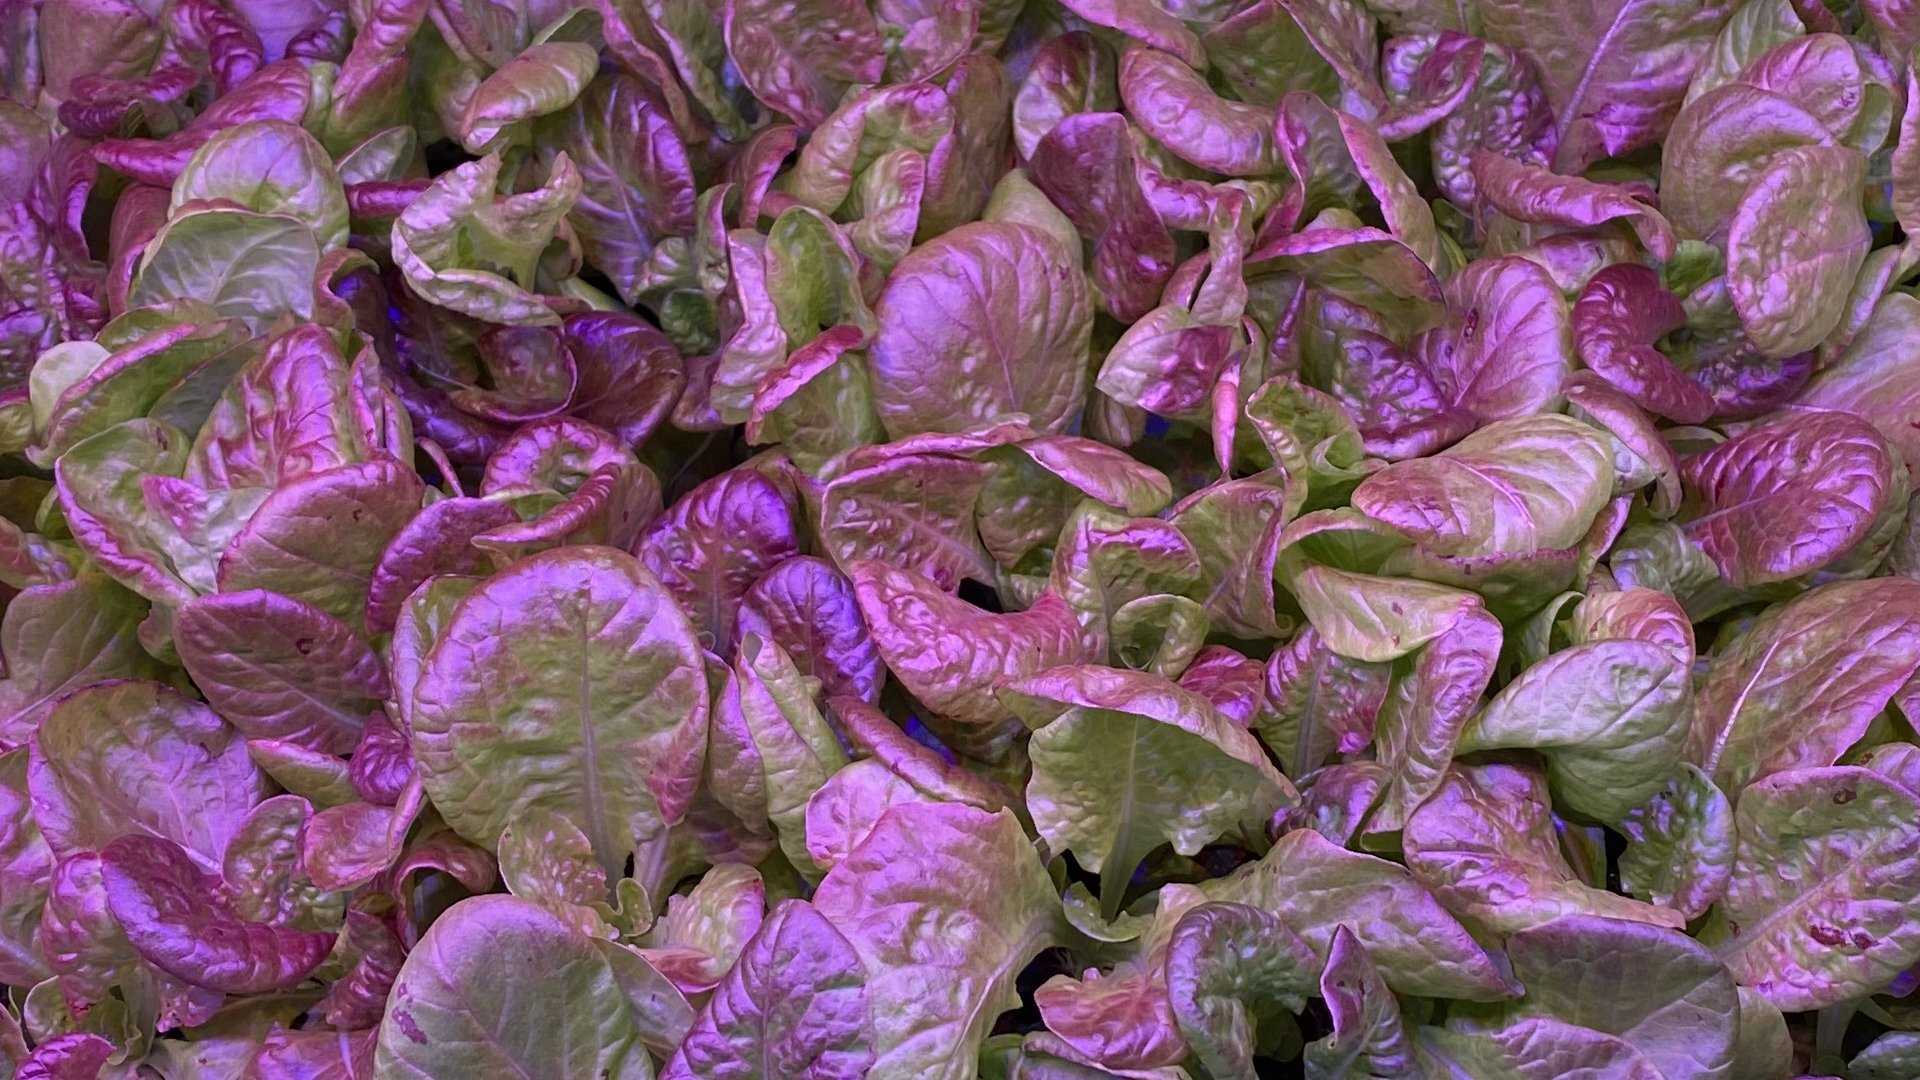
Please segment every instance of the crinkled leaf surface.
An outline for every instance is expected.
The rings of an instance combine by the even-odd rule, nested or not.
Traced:
[[[1781,770],[1834,764],[1920,667],[1920,589],[1904,578],[1835,583],[1812,591],[1763,613],[1750,630],[1714,656],[1702,683],[1687,749],[1690,758],[1734,796],[1751,781]]]
[[[1103,875],[1104,898],[1117,910],[1119,889],[1153,847],[1169,842],[1179,854],[1192,855],[1224,834],[1262,823],[1291,796],[1290,785],[1267,761],[1258,743],[1199,696],[1147,673],[1090,667],[1052,669],[1009,684],[1002,694],[1032,724],[1047,715],[1028,744],[1034,772],[1025,795],[1041,835],[1053,848],[1073,851],[1080,864]]]
[[[1344,924],[1367,947],[1388,983],[1398,991],[1496,1002],[1516,992],[1482,947],[1404,868],[1385,860],[1338,848],[1312,829],[1288,832],[1262,859],[1225,878],[1201,884],[1201,891],[1210,899],[1243,903],[1273,913],[1323,955],[1330,946],[1336,930]]]
[[[538,806],[563,814],[590,837],[596,859],[615,876],[636,844],[680,818],[690,801],[702,754],[709,693],[692,627],[663,586],[628,555],[605,548],[562,548],[523,560],[479,585],[453,611],[428,657],[415,690],[411,718],[415,754],[434,805],[459,833],[490,847],[521,806]]]
[[[1589,915],[1571,915],[1513,934],[1508,940],[1508,956],[1528,992],[1520,1011],[1561,1019],[1621,1038],[1641,1050],[1665,1076],[1706,1078],[1733,1076],[1736,1033],[1741,1010],[1733,980],[1709,950],[1679,932]]]
[[[67,695],[51,710],[33,739],[28,775],[39,825],[56,854],[99,849],[122,834],[166,839],[185,849],[204,869],[216,869],[247,811],[266,794],[266,782],[248,755],[244,740],[207,707],[155,682],[110,680]]]
[[[977,223],[959,228],[913,250],[896,266],[874,308],[878,326],[868,357],[877,410],[889,434],[896,438],[925,431],[957,431],[1023,413],[1037,430],[1061,431],[1083,405],[1087,388],[1086,354],[1093,314],[1086,278],[1045,235],[1028,226],[1009,223]]]
[[[1496,764],[1466,766],[1456,765],[1434,794],[1408,817],[1402,837],[1407,865],[1449,908],[1471,924],[1496,933],[1511,933],[1569,914],[1590,913],[1679,928],[1683,921],[1676,913],[1616,895],[1581,882],[1560,851],[1543,778],[1533,769]]]
[[[375,1059],[376,1074],[422,1078],[450,1075],[619,1075],[625,1058],[642,1053],[629,1006],[608,963],[590,940],[534,904],[503,895],[468,899],[439,918],[409,954],[394,986],[392,1004],[381,1024]]]
[[[867,973],[867,1014],[873,1030],[874,1073],[971,1080],[980,1045],[998,1014],[1014,1002],[1013,981],[1026,962],[1054,939],[1059,918],[1057,899],[1035,852],[1011,811],[992,814],[952,804],[894,807],[853,854],[827,875],[814,896],[814,906],[852,945]]]
[[[1920,804],[1914,793],[1864,768],[1836,766],[1777,773],[1753,783],[1742,795],[1735,812],[1738,852],[1730,885],[1721,906],[1727,935],[1716,951],[1738,982],[1785,1011],[1818,1008],[1882,986],[1920,954],[1920,933],[1904,912],[1914,903],[1920,847]]]

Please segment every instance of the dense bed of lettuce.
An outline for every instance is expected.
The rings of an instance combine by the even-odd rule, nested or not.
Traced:
[[[1920,238],[1920,4],[1883,0],[602,0],[31,0],[0,5],[0,881],[0,1080],[291,1078],[854,1080],[1241,1080],[1257,1076],[1693,1080],[1920,1077],[1920,511]]]

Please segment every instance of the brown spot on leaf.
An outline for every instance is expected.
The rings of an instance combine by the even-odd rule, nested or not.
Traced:
[[[1830,947],[1842,944],[1846,939],[1845,933],[1838,928],[1816,924],[1809,924],[1809,933],[1817,942]]]
[[[391,1013],[396,1023],[409,1038],[418,1043],[424,1044],[428,1042],[426,1035],[407,1010],[397,1010]]]

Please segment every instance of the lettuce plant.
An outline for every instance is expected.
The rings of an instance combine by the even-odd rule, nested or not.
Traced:
[[[1920,239],[1920,5],[1886,0],[39,0],[0,5],[0,1071],[0,1079],[1129,1080],[1920,1077]]]

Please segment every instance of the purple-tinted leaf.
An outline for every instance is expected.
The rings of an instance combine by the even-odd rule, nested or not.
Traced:
[[[1243,101],[1260,105],[1275,105],[1291,91],[1302,90],[1336,100],[1341,92],[1341,77],[1328,65],[1293,15],[1275,0],[1257,0],[1210,27],[1203,36],[1208,62]]]
[[[1063,0],[1063,6],[1093,25],[1114,30],[1125,36],[1173,55],[1191,67],[1199,68],[1205,65],[1205,55],[1196,36],[1178,18],[1169,14],[1152,0]]]
[[[750,89],[766,106],[785,114],[804,127],[816,126],[826,117],[848,84],[880,82],[886,64],[879,30],[866,5],[847,0],[805,0],[801,4],[770,3],[765,0],[728,0],[725,10],[725,34],[728,57]]]
[[[521,560],[483,583],[454,609],[415,687],[411,723],[416,761],[435,806],[454,829],[477,844],[491,844],[521,806],[542,806],[570,816],[593,841],[597,859],[616,872],[639,841],[683,816],[698,777],[709,697],[694,630],[665,587],[633,558],[609,548],[561,548]]]
[[[1020,726],[1012,713],[993,695],[1003,681],[1081,659],[1078,628],[1065,602],[1050,594],[1018,614],[994,614],[947,595],[925,577],[878,562],[861,560],[848,567],[858,601],[879,652],[901,684],[931,711],[924,719],[955,749],[990,762],[1003,757]]]
[[[62,695],[93,683],[118,678],[159,678],[164,670],[141,646],[135,629],[148,612],[144,600],[107,580],[89,576],[59,583],[30,587],[10,600],[0,624],[0,655],[4,655],[9,677],[0,683],[0,744],[22,746]]]
[[[296,985],[321,962],[332,948],[333,935],[276,928],[242,920],[219,894],[218,880],[198,868],[176,844],[156,837],[124,836],[108,845],[102,853],[102,872],[110,908],[134,947],[148,962],[193,985],[234,993],[259,993]]]
[[[1311,624],[1301,630],[1285,648],[1276,649],[1266,665],[1264,708],[1255,718],[1256,731],[1280,759],[1289,775],[1303,776],[1320,767],[1331,755],[1354,755],[1372,740],[1374,722],[1388,694],[1390,669],[1384,664],[1349,659],[1334,652]]]
[[[1473,926],[1495,934],[1510,934],[1574,913],[1595,914],[1680,929],[1685,922],[1678,912],[1622,897],[1580,881],[1560,850],[1550,810],[1546,778],[1535,769],[1493,764],[1473,767],[1455,766],[1433,795],[1407,818],[1402,838],[1409,868],[1448,909]]]
[[[709,746],[713,775],[730,790],[715,797],[748,824],[770,823],[793,865],[804,870],[808,868],[806,809],[809,800],[824,783],[847,763],[843,748],[818,707],[812,686],[777,646],[750,635],[742,640],[731,680],[718,696]]]
[[[944,93],[930,83],[912,83],[902,86],[871,89],[851,95],[810,137],[782,184],[782,192],[826,214],[840,209],[862,177],[877,159],[896,150],[910,150],[925,157],[953,130],[953,111]]]
[[[368,715],[350,764],[349,775],[355,790],[364,800],[381,805],[395,805],[415,774],[410,744],[406,735],[394,726],[385,709],[375,708]]]
[[[877,761],[863,760],[851,763],[829,776],[806,802],[804,827],[806,850],[815,866],[828,871],[843,861],[867,836],[889,808],[896,805],[935,801]]]
[[[194,152],[217,132],[237,124],[260,120],[279,120],[298,124],[303,118],[311,99],[311,81],[303,65],[293,60],[283,60],[260,67],[239,86],[226,93],[181,130],[161,139],[105,139],[94,148],[94,155],[103,164],[142,182],[170,188]]]
[[[240,326],[233,321],[219,321],[206,325],[183,324],[158,330],[102,359],[82,376],[56,390],[51,378],[39,383],[54,396],[43,409],[36,404],[36,426],[42,433],[34,452],[37,459],[50,463],[81,440],[122,421],[144,415],[195,368],[234,348],[245,336]],[[36,381],[50,374],[50,358],[35,365]],[[32,392],[39,399],[40,387]]]
[[[1265,677],[1261,665],[1227,646],[1212,645],[1201,649],[1178,677],[1178,684],[1208,700],[1225,717],[1241,728],[1249,728],[1263,701]]]
[[[977,502],[992,470],[985,463],[957,457],[896,451],[892,445],[855,453],[846,460],[846,469],[828,483],[821,500],[819,529],[822,545],[845,570],[858,558],[879,558],[926,577],[950,593],[965,579],[992,581],[993,562],[982,546],[974,524]]]
[[[641,950],[640,955],[684,993],[693,995],[711,990],[729,970],[762,922],[765,906],[765,884],[754,868],[736,864],[718,867],[703,876],[690,892],[668,898],[667,910],[649,934],[650,946]]]
[[[696,188],[688,149],[659,96],[644,83],[621,73],[597,77],[573,105],[542,123],[544,152],[564,151],[581,171],[581,195],[568,216],[579,233],[587,260],[608,275],[625,300],[635,301],[642,291],[648,259],[656,245],[666,238],[692,235]]]
[[[881,0],[875,14],[888,48],[887,77],[893,81],[906,82],[931,76],[945,68],[965,51],[973,38],[980,19],[979,5],[971,0],[957,4],[943,4],[922,0]]]
[[[958,805],[895,806],[851,856],[829,873],[813,897],[817,910],[850,944],[867,972],[867,1014],[873,1030],[874,1073],[922,1076],[934,1080],[966,1080],[975,1072],[979,1048],[997,1016],[1016,999],[1013,980],[1030,959],[1053,942],[1059,922],[1057,895],[1012,812],[993,814]],[[934,998],[925,993],[931,984],[945,988]]]
[[[328,1023],[347,1031],[376,1027],[384,1012],[389,992],[405,959],[405,953],[387,918],[356,907],[347,911],[344,944],[355,956],[347,974],[334,982],[319,1007]]]
[[[712,479],[683,496],[641,537],[635,549],[640,562],[661,581],[693,621],[698,635],[713,649],[726,649],[735,639],[734,618],[747,591],[772,567],[799,554],[797,529],[792,510],[779,488],[759,472],[737,468]]]
[[[53,1037],[35,1046],[31,1055],[19,1063],[15,1077],[19,1080],[93,1080],[105,1067],[116,1049],[113,1043],[99,1035],[83,1032],[74,1032]]]
[[[44,80],[48,92],[57,98],[65,98],[77,77],[93,75],[121,78],[135,76],[144,71],[158,45],[159,32],[152,18],[135,6],[111,0],[97,3],[78,3],[63,0],[49,13],[47,26],[59,29],[67,38],[59,49],[46,49]]]
[[[221,555],[218,578],[221,591],[265,589],[301,600],[357,629],[364,617],[372,573],[388,544],[418,509],[424,484],[411,470],[391,460],[377,460],[309,475],[273,491]]]
[[[256,739],[246,743],[249,755],[265,774],[283,788],[323,809],[354,801],[358,797],[351,782],[348,762],[334,756],[290,743]]]
[[[563,905],[581,907],[603,902],[610,889],[605,872],[594,862],[589,839],[564,816],[534,807],[503,831],[498,846],[501,880],[515,896],[544,904],[559,914],[568,911]]]
[[[1151,674],[1089,665],[1049,669],[1005,684],[999,698],[1035,731],[1028,747],[1034,769],[1025,794],[1037,828],[1052,850],[1071,850],[1080,864],[1102,875],[1103,916],[1111,918],[1120,911],[1121,890],[1146,855],[1163,842],[1180,854],[1194,856],[1206,844],[1242,831],[1254,832],[1295,794],[1252,736],[1223,717],[1205,698]]]
[[[753,443],[778,442],[798,466],[811,471],[847,448],[879,442],[884,436],[873,404],[870,374],[855,351],[865,344],[865,335],[857,326],[843,325],[830,328],[788,355],[785,365],[768,374],[754,394],[744,430],[748,440]]]
[[[1305,493],[1276,471],[1241,480],[1226,480],[1197,491],[1173,507],[1167,520],[1186,536],[1199,560],[1203,590],[1196,593],[1215,625],[1251,639],[1279,635],[1282,629],[1276,615],[1274,572],[1280,531],[1297,507]]]
[[[1508,945],[1516,976],[1528,987],[1526,1013],[1557,1017],[1628,1041],[1657,1066],[1661,1075],[1736,1075],[1736,1035],[1742,1007],[1732,979],[1713,952],[1680,933],[1602,917],[1571,916],[1512,935]]]
[[[969,770],[966,766],[915,739],[873,705],[845,696],[828,699],[827,706],[857,758],[870,756],[932,800],[961,803],[992,812],[1013,804],[1013,795],[998,783]]]
[[[1353,505],[1366,515],[1398,529],[1434,553],[1467,556],[1567,548],[1580,541],[1612,493],[1612,455],[1601,432],[1577,422],[1552,414],[1490,424],[1438,456],[1396,463],[1370,476],[1354,492]]]
[[[241,918],[272,925],[311,929],[330,926],[339,917],[340,897],[330,897],[306,879],[301,864],[300,835],[312,817],[312,806],[296,795],[282,795],[267,799],[254,807],[228,847],[220,872],[225,894]]]
[[[68,695],[55,705],[34,737],[28,771],[37,821],[56,854],[103,847],[117,836],[132,834],[168,839],[181,845],[206,868],[216,867],[248,810],[265,795],[265,781],[249,758],[243,740],[206,707],[154,682],[121,681],[100,683]]]
[[[1146,965],[1124,967],[1103,976],[1094,968],[1083,979],[1058,974],[1033,991],[1035,1003],[1048,1030],[1083,1057],[1110,1070],[1140,1070],[1160,1068],[1177,1063],[1189,1053],[1169,1004],[1164,970],[1149,960]]]
[[[567,317],[563,325],[564,339],[578,369],[578,380],[570,407],[571,414],[606,429],[630,447],[639,447],[665,418],[679,398],[686,379],[680,354],[668,339],[641,319],[613,312],[592,312]]]
[[[448,399],[455,407],[482,419],[508,425],[542,419],[559,413],[571,403],[578,381],[578,371],[570,350],[564,348],[556,331],[546,327],[503,326],[486,329],[476,343],[478,363],[470,379],[459,377],[448,378]]]
[[[767,1072],[825,1080],[853,1080],[865,1076],[873,1056],[862,960],[840,932],[805,900],[788,900],[779,906],[763,921],[736,964],[716,990],[661,1075],[664,1080]]]
[[[1393,830],[1440,785],[1460,733],[1480,705],[1499,655],[1503,636],[1499,622],[1476,603],[1463,606],[1454,620],[1414,657],[1410,668],[1396,671],[1387,699],[1376,721],[1377,756],[1391,768],[1391,780],[1369,832]]]
[[[1705,550],[1729,584],[1742,587],[1788,580],[1835,562],[1866,539],[1888,504],[1900,458],[1869,424],[1843,413],[1808,410],[1783,415],[1680,462],[1687,498],[1680,514],[1689,537]]]
[[[1136,319],[1154,306],[1176,262],[1173,238],[1141,188],[1136,169],[1135,150],[1127,119],[1118,113],[1080,113],[1065,118],[1046,134],[1032,152],[1029,166],[1033,182],[1072,220],[1090,246],[1090,276],[1113,316],[1126,320]]]
[[[44,885],[37,944],[45,967],[56,973],[62,997],[84,1007],[109,997],[113,985],[142,968],[142,962],[109,910],[102,874],[102,861],[98,852],[82,851],[59,861]]]
[[[292,1031],[277,1028],[263,1038],[245,1076],[249,1080],[265,1080],[269,1077],[284,1077],[290,1080],[365,1080],[373,1075],[373,1057],[377,1028],[363,1030],[331,1031],[323,1029]]]
[[[497,152],[440,175],[429,189],[413,200],[394,223],[391,240],[393,256],[409,287],[429,302],[492,323],[525,326],[553,326],[561,321],[554,304],[530,289],[536,285],[540,259],[582,191],[581,175],[564,152],[554,157],[543,187],[503,196],[496,192],[502,163]]]
[[[1618,861],[1622,885],[1633,896],[1672,908],[1690,920],[1699,917],[1726,892],[1734,857],[1735,838],[1732,811],[1723,792],[1700,769],[1690,764],[1674,775],[1664,790],[1621,821],[1620,830],[1631,842]]]
[[[1388,861],[1338,848],[1314,831],[1304,829],[1285,834],[1266,856],[1226,877],[1201,884],[1206,899],[1244,904],[1272,914],[1311,945],[1316,955],[1325,956],[1336,931],[1343,925],[1366,946],[1389,985],[1402,994],[1430,993],[1467,1000],[1496,1001],[1516,995],[1517,990],[1482,947],[1404,868]]]
[[[1280,163],[1272,142],[1273,119],[1269,111],[1218,96],[1206,85],[1203,76],[1177,59],[1157,50],[1133,47],[1122,56],[1119,69],[1119,87],[1129,115],[1148,134],[1185,161],[1207,170],[1229,176],[1260,176],[1277,171]]]
[[[1465,104],[1480,82],[1489,43],[1451,31],[1389,39],[1383,46],[1381,64],[1382,87],[1390,103],[1381,131],[1390,142],[1412,137],[1451,116]]]
[[[1345,325],[1347,314],[1362,311],[1343,301],[1322,298],[1321,308],[1328,326],[1308,328],[1311,336],[1303,360],[1303,376],[1345,406],[1352,413],[1367,453],[1393,460],[1422,456],[1452,443],[1472,429],[1473,417],[1444,396],[1431,373],[1399,343],[1367,326],[1380,324],[1376,318],[1364,314],[1353,320],[1358,326]]]
[[[1147,605],[1147,610],[1136,610],[1129,618],[1151,615],[1142,625],[1147,654],[1162,654],[1185,661],[1199,646],[1205,625],[1194,625],[1171,649],[1162,650],[1154,641],[1155,628],[1166,628],[1168,618],[1184,623],[1205,624],[1205,612],[1185,595],[1201,580],[1202,570],[1194,545],[1173,525],[1157,519],[1129,518],[1083,502],[1062,529],[1048,581],[1051,589],[1066,600],[1081,631],[1084,650],[1096,659],[1111,651],[1127,656],[1129,635],[1119,623],[1121,611],[1137,601]],[[1173,603],[1153,597],[1178,596]]]
[[[874,309],[878,326],[869,357],[877,409],[890,434],[897,438],[927,431],[956,432],[1023,413],[1037,431],[1059,432],[1081,408],[1086,391],[1085,355],[1093,316],[1085,277],[1047,237],[1030,227],[1003,223],[977,223],[960,228],[912,251],[894,270]]]
[[[1920,936],[1901,914],[1913,901],[1920,850],[1920,806],[1912,792],[1867,769],[1841,766],[1788,771],[1763,778],[1743,793],[1737,808],[1738,854],[1729,891],[1721,906],[1728,936],[1717,952],[1738,981],[1785,1011],[1813,1010],[1885,987],[1920,954]]]
[[[15,749],[0,755],[0,887],[5,887],[0,900],[0,976],[11,985],[35,984],[51,974],[36,942],[55,861],[35,818],[29,794],[27,749]]]
[[[1170,1006],[1181,1032],[1199,1060],[1215,1075],[1244,1075],[1251,1070],[1258,1039],[1257,1020],[1275,1004],[1292,1011],[1316,987],[1313,971],[1323,965],[1313,949],[1274,914],[1239,903],[1204,903],[1188,910],[1174,927],[1167,946],[1166,978]]]
[[[1686,313],[1678,298],[1664,288],[1656,272],[1634,264],[1618,264],[1593,275],[1573,308],[1573,322],[1582,361],[1610,385],[1656,415],[1682,423],[1701,423],[1711,416],[1716,406],[1708,392],[1656,348],[1659,338],[1685,324]]]
[[[1726,13],[1726,7],[1697,0],[1608,0],[1588,7],[1542,7],[1519,0],[1495,0],[1482,8],[1488,38],[1529,53],[1537,63],[1559,139],[1553,163],[1557,171],[1575,174],[1602,157],[1619,156],[1661,139],[1679,107],[1694,69],[1707,50]]]
[[[1786,357],[1770,359],[1763,357],[1743,337],[1721,349],[1707,349],[1689,373],[1713,395],[1716,408],[1715,418],[1722,420],[1748,420],[1765,416],[1791,401],[1809,381],[1817,362],[1817,353],[1812,350]]]
[[[175,623],[175,642],[183,663],[211,704],[244,735],[292,742],[335,753],[347,752],[359,739],[361,726],[369,709],[387,694],[385,673],[377,657],[345,624],[298,600],[260,589],[199,598],[180,610]]]
[[[1089,32],[1077,31],[1051,38],[1036,52],[1027,75],[1016,92],[1012,106],[1013,139],[1022,159],[1031,159],[1043,137],[1065,118],[1080,113],[1118,111],[1119,103],[1115,57],[1110,47]]]
[[[1727,234],[1728,289],[1747,336],[1764,357],[1787,357],[1814,347],[1838,324],[1845,300],[1872,240],[1858,202],[1851,196],[1858,189],[1865,162],[1856,152],[1841,148],[1808,146],[1783,150],[1774,156],[1735,209]]]
[[[1212,393],[1229,362],[1235,343],[1235,326],[1201,322],[1184,306],[1169,303],[1151,310],[1129,327],[1110,351],[1099,372],[1095,387],[1111,400],[1167,418],[1194,421],[1203,420],[1209,410]]]
[[[418,780],[411,782],[393,807],[356,800],[326,809],[313,816],[302,836],[301,865],[307,877],[323,889],[342,891],[361,887],[393,869],[404,850],[406,837],[426,802]]]
[[[1336,930],[1318,985],[1331,1017],[1333,1032],[1307,1046],[1305,1054],[1308,1069],[1317,1075],[1336,1076],[1357,1066],[1380,1076],[1411,1070],[1414,1066],[1413,1050],[1398,1005],[1357,937],[1343,926]]]
[[[538,906],[506,895],[467,899],[441,916],[410,954],[396,981],[391,1006],[381,1024],[375,1067],[378,1075],[508,1075],[549,1070],[558,1075],[612,1075],[628,1055],[645,1053],[622,985],[594,940]]]
[[[1410,334],[1439,322],[1445,310],[1441,288],[1431,269],[1409,247],[1385,231],[1368,227],[1342,228],[1309,226],[1249,255],[1249,262],[1296,272],[1309,283],[1390,321],[1397,333]]]
[[[1876,150],[1889,125],[1879,123],[1877,133],[1856,143],[1851,136],[1869,105],[1863,54],[1856,51],[1854,43],[1839,34],[1818,32],[1784,42],[1766,51],[1741,72],[1742,81],[1789,98],[1809,110],[1833,135],[1867,153]],[[1877,127],[1869,120],[1868,130]]]
[[[869,702],[876,701],[887,673],[862,618],[850,581],[827,561],[813,556],[799,556],[782,561],[762,575],[743,595],[735,615],[735,640],[726,644],[730,649],[751,632],[781,646],[803,674],[820,680],[822,695],[829,698],[846,693]]]
[[[373,569],[369,582],[365,621],[368,632],[378,634],[393,630],[403,601],[428,578],[441,574],[478,574],[490,568],[484,552],[470,544],[474,536],[518,520],[510,504],[500,501],[456,497],[432,503],[406,523],[388,544]]]
[[[1505,748],[1532,748],[1546,758],[1549,780],[1558,799],[1571,811],[1591,820],[1615,822],[1659,792],[1687,738],[1690,672],[1686,658],[1666,644],[1627,638],[1586,641],[1547,656],[1512,680],[1462,733],[1456,749],[1462,753]]]
[[[1742,198],[1778,154],[1790,148],[1831,145],[1833,136],[1818,119],[1791,100],[1739,81],[1717,88],[1688,103],[1676,120],[1663,157],[1660,190],[1663,212],[1682,233],[1709,240],[1721,236]]]
[[[455,133],[468,153],[480,154],[507,146],[517,125],[555,113],[571,104],[595,73],[598,60],[597,50],[580,42],[548,41],[534,43],[483,79],[467,98]]]
[[[1541,167],[1547,166],[1557,143],[1554,114],[1530,56],[1490,41],[1484,49],[1479,80],[1461,107],[1442,121],[1433,133],[1431,158],[1437,187],[1457,206],[1467,211],[1480,206],[1477,186],[1470,167],[1473,151],[1480,150]]]
[[[263,356],[246,367],[229,383],[195,438],[184,478],[206,487],[276,486],[306,475],[367,460],[370,433],[360,427],[348,401],[350,369],[330,335],[318,326],[306,326],[275,338]]]
[[[633,461],[631,451],[614,440],[606,430],[566,416],[521,426],[489,459],[480,489],[482,496],[522,489],[542,489],[563,493],[572,493],[603,467],[626,465]]]
[[[1676,242],[1670,226],[1657,210],[1636,198],[1633,191],[1572,176],[1562,176],[1533,165],[1477,150],[1470,159],[1476,189],[1491,207],[1518,222],[1587,229],[1620,219],[1631,226],[1645,249],[1663,262],[1672,260]]]
[[[983,214],[993,183],[1002,175],[1011,159],[1013,75],[995,56],[978,50],[982,47],[975,41],[972,52],[960,58],[934,81],[943,88],[955,112],[954,132],[938,144],[928,158],[927,188],[919,215],[918,237],[923,240]],[[1005,8],[1004,0],[989,0]]]
[[[499,881],[497,863],[489,852],[460,840],[450,829],[442,828],[425,830],[377,880],[379,887],[394,898],[399,908],[395,921],[404,946],[410,949],[417,943],[433,917],[433,909],[426,896],[419,895],[419,886],[443,887],[450,881],[470,894],[479,895],[494,890]]]
[[[1550,410],[1558,403],[1561,383],[1573,369],[1575,354],[1574,334],[1567,303],[1547,272],[1533,262],[1515,257],[1478,260],[1450,279],[1445,288],[1448,316],[1443,325],[1413,341],[1413,352],[1445,397],[1483,423],[1512,419]]]
[[[1715,655],[1701,687],[1687,756],[1734,795],[1752,780],[1781,770],[1833,765],[1920,668],[1920,583],[1898,577],[1829,584],[1764,613],[1743,635]]]

